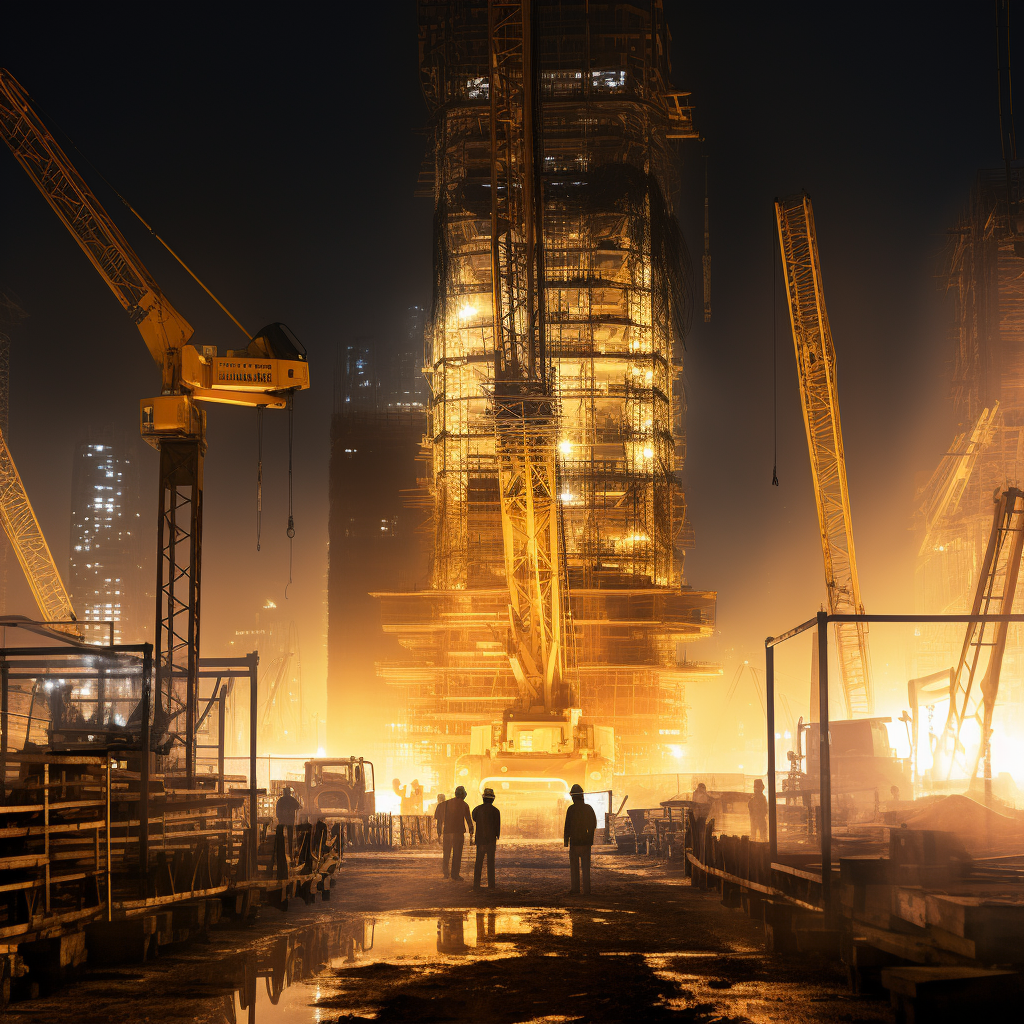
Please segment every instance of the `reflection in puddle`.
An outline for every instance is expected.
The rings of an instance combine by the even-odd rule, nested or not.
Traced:
[[[231,969],[222,970],[218,979],[208,979],[208,985],[230,984],[235,991],[223,997],[224,1024],[305,1024],[336,1019],[337,1010],[319,1006],[320,1000],[336,994],[338,984],[365,984],[376,964],[382,980],[388,964],[401,968],[428,970],[454,956],[487,959],[515,955],[515,937],[530,934],[572,936],[572,921],[567,911],[456,911],[430,917],[389,915],[314,926],[281,936],[257,954],[239,958]]]

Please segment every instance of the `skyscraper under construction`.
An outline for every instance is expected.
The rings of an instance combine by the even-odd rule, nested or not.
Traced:
[[[501,66],[506,50],[524,43],[509,26],[528,24],[537,82],[532,134],[543,221],[538,264],[542,269],[543,358],[556,410],[556,462],[574,701],[591,723],[614,726],[618,771],[677,771],[686,729],[684,684],[702,670],[679,656],[679,644],[711,634],[714,624],[716,594],[691,590],[684,581],[683,548],[693,545],[680,478],[685,452],[682,358],[692,301],[689,258],[675,215],[678,142],[696,137],[686,95],[670,88],[669,35],[661,3],[533,2],[525,19],[519,3],[454,1],[419,4],[420,78],[432,121],[432,147],[420,178],[434,198],[434,298],[426,342],[431,398],[427,436],[432,550],[428,589],[381,595],[383,629],[397,637],[407,654],[378,666],[384,680],[404,690],[403,739],[420,764],[431,764],[440,776],[468,746],[470,726],[497,719],[518,693],[505,646],[509,619],[493,408],[495,321],[491,236],[512,196],[491,196],[497,162],[515,163],[516,153],[499,151],[523,112],[496,102],[488,70]]]

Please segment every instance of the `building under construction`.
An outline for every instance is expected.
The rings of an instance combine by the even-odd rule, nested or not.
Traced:
[[[1008,201],[1019,207],[1020,171],[1014,169],[1009,184],[1004,169],[980,171],[965,211],[951,235],[947,282],[953,316],[951,396],[957,432],[946,454],[919,495],[918,520],[920,543],[916,572],[916,609],[926,613],[961,613],[970,611],[992,529],[994,502],[1007,487],[1024,484],[1024,244],[1008,216]],[[1019,735],[1024,728],[1024,636],[1019,625],[1011,624],[1003,661],[997,727]],[[916,675],[921,676],[957,664],[963,633],[939,626],[922,626],[917,648]],[[1024,596],[1018,586],[1013,612],[1024,612]]]
[[[679,140],[696,139],[686,95],[670,88],[669,37],[660,0],[647,3],[538,3],[532,6],[532,49],[539,63],[533,134],[543,214],[542,248],[545,365],[556,410],[556,470],[575,703],[590,722],[614,727],[617,771],[678,770],[686,729],[685,682],[714,671],[680,658],[680,644],[711,634],[717,595],[686,586],[682,552],[693,543],[679,476],[685,456],[683,342],[692,308],[690,265],[675,213]],[[426,440],[432,541],[428,589],[380,594],[383,626],[404,647],[403,658],[381,662],[380,675],[404,693],[403,739],[418,762],[447,780],[453,760],[468,748],[471,726],[497,719],[518,693],[506,649],[509,610],[493,411],[495,344],[491,237],[498,206],[512,197],[491,194],[494,164],[516,158],[495,148],[492,122],[516,125],[522,112],[499,106],[488,75],[521,40],[507,26],[520,5],[461,1],[419,4],[420,79],[431,119],[432,141],[419,183],[434,199],[434,293],[425,360],[432,396]]]

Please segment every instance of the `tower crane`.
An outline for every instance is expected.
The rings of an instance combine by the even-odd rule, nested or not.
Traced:
[[[804,193],[776,201],[775,209],[796,358],[797,373],[814,486],[824,564],[828,609],[831,614],[863,614],[853,535],[836,377],[836,357],[826,310],[811,199]],[[866,623],[835,623],[836,642],[847,715],[869,715],[874,710]]]
[[[160,452],[155,650],[157,713],[177,731],[176,720],[185,713],[186,770],[190,780],[194,766],[199,664],[203,470],[206,447],[205,414],[199,401],[278,409],[289,407],[292,393],[309,387],[308,365],[303,348],[283,324],[272,323],[250,338],[244,347],[219,355],[217,345],[192,345],[193,328],[167,298],[33,108],[27,93],[8,71],[0,69],[0,135],[58,217],[63,222],[139,330],[161,376],[160,394],[140,402],[140,425],[143,438]]]
[[[516,706],[506,709],[501,725],[471,727],[471,753],[459,759],[455,773],[473,787],[501,786],[513,812],[547,815],[574,782],[595,790],[610,789],[613,754],[613,729],[588,725],[573,704],[567,664],[568,598],[561,535],[556,458],[558,410],[549,375],[545,330],[542,163],[537,130],[540,118],[539,70],[535,58],[531,0],[489,0],[491,271],[494,354],[491,410],[493,414],[506,580],[509,592],[508,659],[520,693]]]

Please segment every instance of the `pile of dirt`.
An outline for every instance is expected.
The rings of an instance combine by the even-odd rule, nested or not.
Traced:
[[[999,812],[963,795],[950,795],[930,802],[906,819],[906,827],[913,829],[945,831],[956,834],[972,854],[979,855],[987,852],[1024,853],[1024,819]]]

